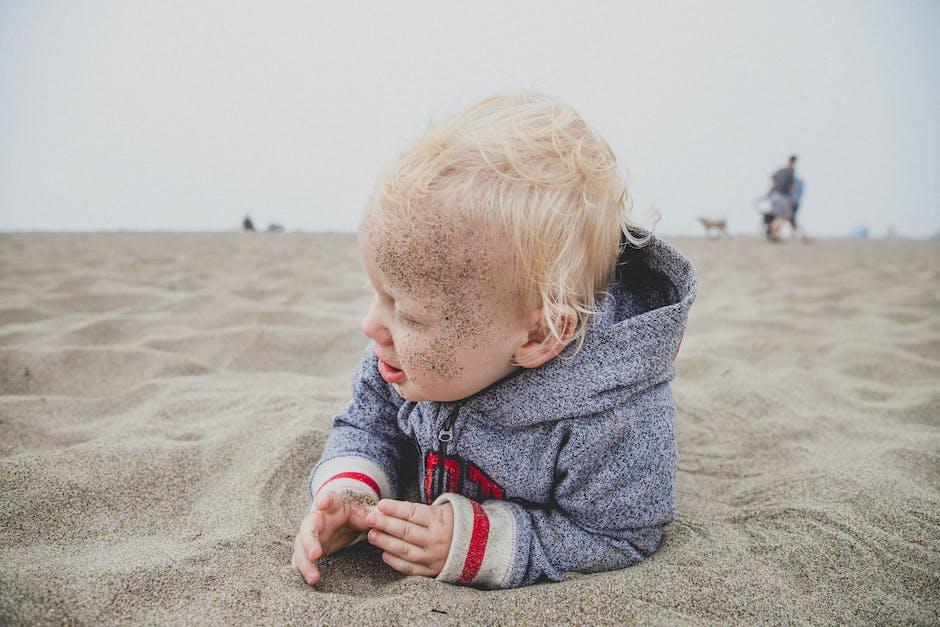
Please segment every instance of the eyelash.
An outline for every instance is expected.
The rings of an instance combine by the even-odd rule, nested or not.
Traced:
[[[396,307],[395,310],[395,314],[408,325],[417,326],[425,326],[424,323],[418,321],[408,316]],[[396,304],[390,296],[380,294],[373,289],[373,293],[375,297],[387,301],[393,306]]]
[[[410,325],[419,326],[424,326],[420,322],[406,315],[399,310],[398,313],[399,317],[405,322]]]

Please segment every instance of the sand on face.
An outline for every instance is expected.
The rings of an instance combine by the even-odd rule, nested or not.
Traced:
[[[477,220],[468,220],[431,209],[429,214],[414,218],[390,211],[383,215],[370,212],[360,226],[358,237],[362,261],[377,293],[377,302],[384,302],[393,312],[385,313],[397,365],[407,373],[407,380],[394,389],[408,400],[455,400],[469,396],[512,373],[514,352],[530,338],[527,320],[517,289],[509,240],[499,236],[496,229]]]
[[[0,234],[0,612],[0,622],[175,623],[505,623],[939,622],[940,601],[940,242],[837,240],[771,245],[756,239],[672,239],[698,269],[700,288],[680,354],[674,386],[679,439],[678,514],[657,554],[636,567],[517,590],[486,592],[397,575],[366,545],[323,560],[324,581],[311,590],[289,566],[294,534],[308,504],[303,483],[328,434],[331,417],[347,403],[352,372],[366,343],[358,328],[370,298],[354,236],[293,234],[114,234]]]

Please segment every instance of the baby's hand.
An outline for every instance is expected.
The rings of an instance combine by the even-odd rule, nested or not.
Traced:
[[[453,531],[453,511],[450,503],[431,506],[415,503],[385,499],[378,502],[377,509],[368,514],[365,521],[372,529],[368,535],[368,542],[384,550],[383,559],[393,569],[408,575],[437,576],[443,568],[449,552]]]
[[[292,559],[292,566],[299,571],[309,585],[315,585],[322,575],[314,562],[321,557],[330,554],[347,546],[362,532],[370,528],[366,521],[366,516],[374,507],[361,493],[336,493],[326,490],[316,497],[311,511],[302,521],[295,543]]]

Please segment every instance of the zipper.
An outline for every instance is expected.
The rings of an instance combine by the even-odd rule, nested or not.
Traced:
[[[441,444],[445,450],[453,438],[453,425],[456,420],[459,410],[459,405],[453,408],[447,418],[444,422],[438,434],[438,439]]]
[[[450,443],[453,439],[453,426],[459,413],[460,405],[455,405],[447,417],[438,433],[438,463],[435,469],[432,485],[432,493],[430,497],[429,503],[434,501],[438,496],[446,491],[443,485],[445,462]]]

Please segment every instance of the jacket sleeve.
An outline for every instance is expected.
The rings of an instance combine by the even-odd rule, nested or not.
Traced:
[[[330,489],[360,491],[376,498],[398,498],[398,475],[402,453],[410,442],[397,426],[397,416],[400,405],[404,402],[378,375],[375,356],[367,350],[355,373],[352,388],[352,399],[344,411],[334,418],[332,428],[320,460],[312,470],[308,483],[311,498],[328,484]]]
[[[451,502],[455,513],[455,525],[450,554],[438,579],[489,588],[508,588],[544,581],[562,581],[568,572],[595,572],[613,570],[633,565],[653,553],[660,544],[663,526],[674,518],[674,480],[677,462],[674,423],[674,409],[667,387],[659,402],[636,404],[623,415],[605,420],[584,420],[563,430],[559,440],[552,499],[546,507],[519,502],[493,500],[477,503],[456,494],[443,494],[436,502]]]

